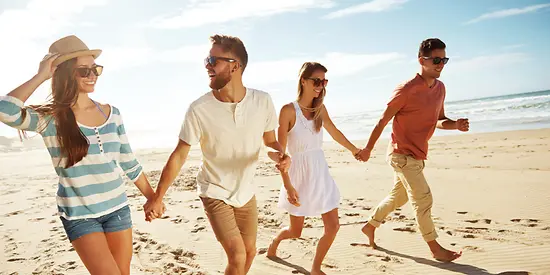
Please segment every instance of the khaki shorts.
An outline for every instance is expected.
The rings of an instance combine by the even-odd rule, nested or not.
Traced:
[[[256,238],[258,223],[258,213],[255,195],[247,204],[239,208],[227,204],[221,200],[201,197],[202,202],[207,216],[218,241],[222,242],[239,234],[243,236],[243,238]]]

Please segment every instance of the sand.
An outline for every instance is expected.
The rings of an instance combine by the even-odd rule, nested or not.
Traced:
[[[341,147],[331,142],[326,142],[325,151],[331,172],[341,191],[340,230],[324,264],[326,274],[550,274],[550,185],[546,182],[550,176],[550,129],[482,134],[466,134],[433,138],[425,172],[434,196],[433,215],[442,245],[451,249],[463,251],[463,256],[454,263],[441,263],[433,260],[417,229],[410,203],[392,214],[377,232],[376,240],[380,248],[375,250],[366,245],[368,239],[359,231],[373,209],[392,187],[392,170],[383,160],[387,140],[381,140],[368,163],[359,163]],[[68,241],[56,212],[55,197],[57,179],[45,150],[6,150],[0,154],[0,244],[4,249],[0,253],[0,274],[88,274]],[[142,205],[145,201],[135,186],[128,184],[128,191],[134,222],[134,253],[132,261],[132,274],[223,274],[226,259],[222,248],[216,241],[194,189],[194,178],[201,154],[195,147],[180,176],[170,189],[165,201],[168,209],[163,218],[150,223],[144,221]],[[259,215],[258,253],[249,274],[308,274],[317,242],[323,231],[321,218],[308,218],[301,239],[284,241],[279,248],[279,260],[274,261],[265,257],[265,249],[279,228],[288,224],[288,215],[276,206],[281,180],[272,163],[262,156],[256,181]],[[137,154],[155,186],[170,149],[139,150]],[[363,146],[366,142],[358,141],[357,146]]]

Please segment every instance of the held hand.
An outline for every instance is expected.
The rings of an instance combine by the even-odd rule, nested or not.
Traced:
[[[300,206],[298,193],[297,192],[294,188],[290,188],[292,189],[287,190],[287,200],[293,205],[298,207]]]
[[[279,160],[277,164],[276,165],[277,169],[278,169],[282,172],[288,172],[289,167],[290,169],[291,160],[290,156],[287,156],[289,155],[279,153]]]
[[[278,152],[272,151],[271,151],[267,153],[268,157],[275,162],[279,162],[280,158],[282,154]]]
[[[61,54],[55,53],[48,53],[43,59],[40,63],[37,75],[40,78],[45,81],[51,78],[57,67],[52,67],[53,61]]]
[[[149,222],[157,218],[159,218],[163,215],[166,210],[166,208],[163,202],[162,203],[162,199],[152,198],[147,201],[144,205],[145,220]]]
[[[469,131],[469,122],[467,118],[461,118],[456,121],[456,126],[457,130],[465,132]]]
[[[371,154],[371,150],[366,148],[362,150],[356,155],[356,159],[363,162],[367,162],[370,158]]]
[[[357,159],[358,154],[362,151],[362,150],[356,147],[357,148],[354,148],[351,152],[356,159]]]

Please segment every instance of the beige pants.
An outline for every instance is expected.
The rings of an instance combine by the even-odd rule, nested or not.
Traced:
[[[397,208],[401,207],[410,199],[416,216],[416,220],[420,231],[425,241],[428,242],[436,239],[437,235],[431,215],[431,211],[433,200],[431,192],[423,173],[425,165],[424,160],[417,160],[410,156],[393,153],[388,156],[388,161],[394,170],[394,186],[389,195],[378,205],[368,223],[378,228],[386,217]]]

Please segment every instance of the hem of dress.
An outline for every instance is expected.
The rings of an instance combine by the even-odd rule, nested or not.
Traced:
[[[62,217],[67,220],[89,219],[94,218],[98,218],[102,216],[107,215],[123,208],[129,205],[128,201],[127,201],[123,203],[107,210],[97,213],[85,215],[77,216],[67,216],[64,212],[58,211],[58,216]]]
[[[327,213],[335,209],[339,208],[339,204],[333,207],[326,208],[321,211],[320,211],[313,213],[303,213],[291,211],[289,210],[285,207],[280,207],[288,212],[288,214],[299,217],[309,217],[322,215]],[[292,213],[293,212],[295,213]]]

